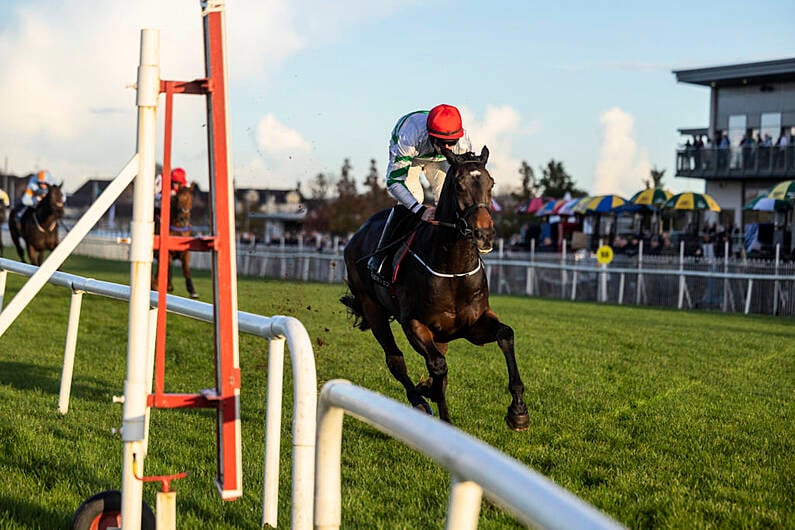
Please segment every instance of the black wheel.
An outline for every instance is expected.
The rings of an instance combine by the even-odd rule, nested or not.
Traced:
[[[84,501],[74,514],[71,527],[72,530],[104,530],[108,528],[121,527],[121,492],[117,490],[109,490],[97,494]],[[156,530],[156,521],[153,512],[146,502],[142,502],[141,530]]]

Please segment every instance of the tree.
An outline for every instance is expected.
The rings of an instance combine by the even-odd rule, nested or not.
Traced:
[[[518,171],[522,178],[521,181],[521,189],[517,192],[513,192],[509,195],[518,203],[522,203],[533,197],[537,196],[540,190],[539,183],[531,166],[526,161],[522,161],[521,165]]]
[[[557,161],[550,159],[546,166],[541,168],[543,175],[539,183],[543,188],[543,194],[552,198],[563,198],[567,191],[573,197],[584,197],[587,192],[577,189],[571,176],[565,170],[562,162]]]
[[[336,235],[346,235],[358,229],[366,218],[363,214],[362,199],[358,194],[355,181],[350,174],[352,167],[348,158],[345,158],[341,170],[340,179],[336,182],[337,196],[331,205],[332,214],[329,223],[329,230]]]
[[[644,183],[647,189],[652,187],[655,188],[662,188],[663,185],[662,180],[666,170],[665,169],[659,170],[654,166],[650,171],[650,175],[648,179],[644,179]]]
[[[328,177],[323,173],[318,173],[315,178],[315,179],[310,185],[310,191],[312,199],[324,200],[326,199],[330,186],[330,181]]]
[[[381,187],[375,159],[371,159],[369,172],[365,180],[365,185],[367,189],[365,193],[366,200],[364,206],[365,208],[366,218],[381,210],[392,206],[394,202],[384,187]]]

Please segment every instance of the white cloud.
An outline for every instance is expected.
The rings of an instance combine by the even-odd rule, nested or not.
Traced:
[[[633,136],[634,132],[634,116],[616,107],[601,114],[600,121],[602,128],[602,141],[593,184],[590,191],[593,195],[612,193],[629,196],[643,187],[643,179],[649,176],[650,163],[645,149],[639,148]]]
[[[534,132],[537,128],[536,124],[522,125],[520,114],[513,108],[507,105],[499,106],[488,105],[483,120],[479,121],[475,118],[472,112],[465,108],[461,108],[463,124],[473,143],[473,150],[479,153],[483,145],[488,146],[490,153],[488,168],[495,181],[495,186],[498,193],[502,193],[518,185],[520,181],[518,170],[522,162],[513,156],[512,152],[513,140],[516,135]]]
[[[258,150],[263,153],[274,154],[297,154],[309,151],[310,147],[309,143],[302,137],[300,133],[286,126],[271,114],[268,114],[259,121],[257,128],[257,133],[256,137]]]

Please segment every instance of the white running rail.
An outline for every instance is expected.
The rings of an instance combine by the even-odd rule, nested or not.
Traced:
[[[581,499],[496,449],[447,424],[396,401],[343,380],[331,380],[324,385],[319,396],[316,449],[315,530],[339,529],[341,521],[341,443],[344,412],[399,440],[428,457],[449,471],[452,475],[446,528],[458,530],[477,528],[482,493],[503,507],[524,525],[543,528],[584,530],[591,529],[617,529],[623,527]]]
[[[263,499],[263,525],[277,526],[282,392],[283,384],[284,346],[286,342],[290,350],[294,383],[294,412],[292,428],[293,445],[292,452],[292,529],[310,529],[312,524],[317,390],[317,377],[311,340],[302,323],[293,317],[281,316],[267,317],[238,311],[239,331],[261,337],[269,341],[268,356],[268,372]],[[59,400],[59,409],[63,415],[68,409],[82,297],[84,293],[125,301],[130,298],[130,287],[113,283],[91,279],[63,272],[54,272],[48,280],[51,284],[69,288],[72,292]],[[167,294],[166,301],[169,312],[209,323],[213,322],[213,305]],[[25,276],[33,276],[39,268],[0,257],[0,305],[4,293],[8,271]],[[157,292],[151,291],[149,302],[156,309],[158,302]],[[147,385],[151,386],[151,366],[149,368]],[[149,359],[155,358],[152,351]]]

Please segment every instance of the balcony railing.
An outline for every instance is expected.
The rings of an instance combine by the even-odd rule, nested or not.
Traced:
[[[767,146],[721,148],[687,148],[677,150],[677,169],[676,176],[681,177],[711,179],[731,179],[755,177],[795,178],[795,145],[789,145],[785,147]]]

